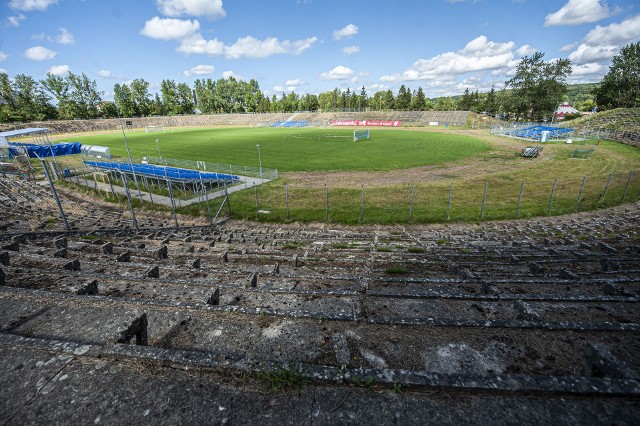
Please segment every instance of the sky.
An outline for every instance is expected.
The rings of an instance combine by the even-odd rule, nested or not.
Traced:
[[[466,89],[483,92],[504,87],[522,58],[537,51],[545,53],[544,60],[569,58],[574,68],[569,83],[596,83],[607,73],[612,58],[628,43],[640,41],[640,1],[630,0],[332,0],[0,0],[0,70],[12,77],[23,73],[41,81],[48,72],[58,75],[85,73],[104,92],[103,99],[113,99],[113,85],[141,78],[150,83],[150,93],[158,92],[162,79],[191,84],[197,79],[235,78],[244,80],[257,79],[262,91],[269,96],[292,92],[316,94],[338,88],[360,91],[363,86],[369,95],[381,90],[397,91],[402,84],[413,90],[422,87],[427,97],[459,95]]]

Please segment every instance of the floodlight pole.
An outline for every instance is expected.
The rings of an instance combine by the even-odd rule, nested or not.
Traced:
[[[123,137],[125,144],[134,180],[138,193],[141,205],[142,207],[143,201],[137,178],[134,167],[133,162],[125,132],[124,127],[122,124],[122,120],[116,107],[116,111],[118,118],[119,123],[122,131]]]
[[[258,143],[257,145],[259,161],[259,167],[260,167],[259,171],[261,182],[262,184],[263,182],[262,166],[261,159],[260,150],[260,146]]]

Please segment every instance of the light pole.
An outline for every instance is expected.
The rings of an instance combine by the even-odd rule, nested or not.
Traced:
[[[261,182],[262,183],[263,183],[262,166],[261,161],[260,150],[260,146],[259,144],[255,145],[257,146],[259,159],[259,167],[260,167],[259,171]]]
[[[161,163],[162,163],[162,161],[159,148],[159,139],[155,139],[155,141],[157,148],[159,158]]]

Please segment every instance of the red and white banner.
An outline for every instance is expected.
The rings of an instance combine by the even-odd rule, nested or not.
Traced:
[[[360,126],[383,127],[401,127],[401,121],[373,120],[334,120],[331,122],[332,126]]]

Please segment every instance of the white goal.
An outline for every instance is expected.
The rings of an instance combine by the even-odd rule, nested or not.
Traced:
[[[154,125],[150,126],[145,126],[145,131],[146,133],[159,132],[165,132],[165,130],[164,125]]]
[[[359,140],[366,139],[368,140],[370,137],[370,133],[368,128],[363,130],[354,130],[353,139],[354,143],[355,142]]]

